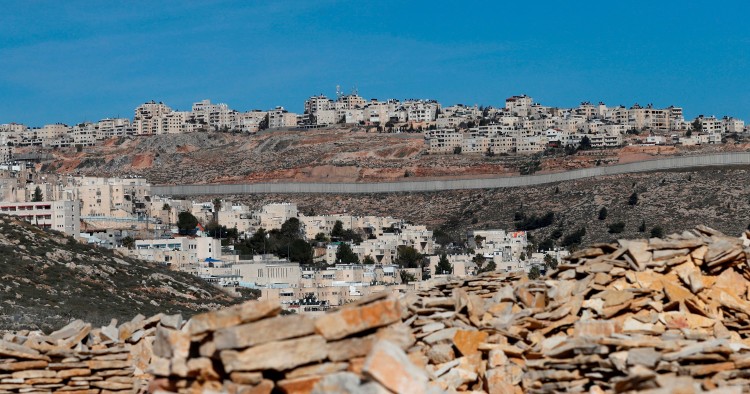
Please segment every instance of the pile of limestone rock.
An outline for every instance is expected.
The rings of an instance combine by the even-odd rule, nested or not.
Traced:
[[[489,274],[440,284],[400,299],[376,295],[315,318],[304,316],[278,316],[279,306],[268,302],[257,302],[196,316],[180,330],[157,328],[151,370],[156,377],[150,389],[177,392],[212,391],[266,393],[350,392],[395,393],[448,392],[533,393],[572,392],[739,392],[750,386],[750,269],[743,239],[727,237],[704,226],[695,230],[661,239],[623,241],[593,246],[577,252],[544,279],[532,281],[520,275]]]
[[[77,319],[59,330],[47,335],[39,331],[24,331],[5,334],[0,342],[0,393],[98,393],[135,392],[144,390],[152,376],[145,372],[151,359],[151,348],[155,331],[160,327],[178,328],[182,326],[182,318],[178,315],[167,316],[160,314],[147,319],[141,315],[118,326],[114,319],[109,326],[95,328]]]
[[[541,393],[565,392],[736,393],[750,390],[750,251],[744,238],[730,238],[704,226],[662,239],[620,241],[581,249],[541,280],[530,280],[523,275],[494,273],[439,283],[428,289],[405,295],[373,295],[320,316],[297,315],[281,316],[279,305],[268,301],[251,302],[195,316],[183,325],[174,315],[134,320],[109,333],[114,327],[91,330],[70,327],[40,339],[41,334],[21,333],[0,344],[0,374],[0,392],[76,392],[75,387],[88,388],[91,393],[120,389],[151,392],[306,393],[438,393],[442,392]],[[144,370],[153,376],[147,387],[140,386]],[[4,365],[22,366],[18,374]]]

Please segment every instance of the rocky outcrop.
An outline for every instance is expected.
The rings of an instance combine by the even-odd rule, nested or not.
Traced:
[[[160,264],[120,256],[110,250],[84,245],[56,231],[44,230],[10,216],[0,215],[0,312],[0,331],[25,329],[50,331],[75,319],[80,319],[96,325],[106,325],[113,317],[122,321],[140,313],[147,316],[159,313],[180,314],[187,316],[241,302],[221,290],[190,274],[174,271]]]

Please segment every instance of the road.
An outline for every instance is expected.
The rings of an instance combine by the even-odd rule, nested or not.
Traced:
[[[557,173],[522,176],[506,176],[491,178],[415,181],[386,182],[378,183],[346,183],[298,182],[238,184],[162,185],[152,186],[151,190],[153,195],[172,195],[187,196],[212,195],[314,193],[340,194],[363,193],[429,192],[449,190],[488,189],[531,186],[600,176],[699,167],[750,165],[750,152],[741,152],[677,157],[582,169]]]

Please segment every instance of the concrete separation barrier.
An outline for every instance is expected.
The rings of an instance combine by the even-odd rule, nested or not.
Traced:
[[[703,155],[674,157],[607,166],[582,169],[557,173],[523,176],[509,176],[490,178],[393,182],[371,183],[339,183],[305,182],[234,184],[169,185],[152,186],[151,190],[154,195],[207,195],[252,194],[321,193],[334,194],[365,193],[428,192],[450,190],[507,188],[512,187],[529,186],[601,176],[696,167],[750,165],[750,152],[738,152]]]

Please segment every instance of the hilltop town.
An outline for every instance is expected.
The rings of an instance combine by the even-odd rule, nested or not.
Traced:
[[[506,99],[503,107],[458,105],[444,106],[435,100],[411,99],[366,100],[355,91],[345,95],[339,90],[334,100],[323,95],[313,96],[304,101],[304,113],[292,113],[280,106],[267,111],[255,110],[242,112],[230,108],[228,104],[217,104],[204,100],[194,103],[190,111],[176,111],[165,103],[152,101],[142,104],[135,109],[133,118],[109,118],[94,122],[84,122],[70,126],[58,123],[34,127],[16,123],[0,124],[0,162],[12,159],[14,150],[29,147],[59,148],[74,147],[81,150],[115,137],[178,134],[213,131],[252,134],[265,130],[305,130],[343,126],[381,133],[399,133],[422,132],[427,154],[475,154],[498,155],[539,153],[551,148],[568,149],[614,148],[632,144],[694,146],[741,141],[747,131],[744,121],[730,116],[717,117],[700,115],[686,121],[681,107],[656,108],[652,105],[608,106],[603,103],[582,102],[578,107],[566,108],[543,106],[524,94]]]

